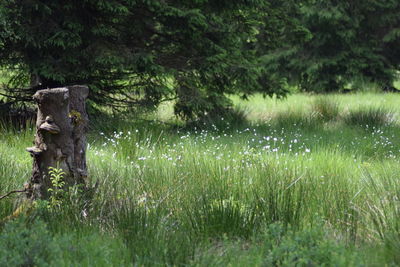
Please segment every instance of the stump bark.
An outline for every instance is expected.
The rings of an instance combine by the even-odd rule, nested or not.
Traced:
[[[33,97],[38,106],[38,111],[36,125],[36,132],[34,146],[26,149],[33,158],[33,163],[32,176],[26,184],[26,197],[31,200],[48,198],[51,185],[51,181],[48,168],[52,167],[61,169],[65,172],[63,180],[67,186],[79,184],[86,187],[87,183],[86,148],[86,134],[88,122],[88,117],[85,104],[89,91],[88,87],[77,85],[61,88],[57,88],[41,90],[37,91]]]

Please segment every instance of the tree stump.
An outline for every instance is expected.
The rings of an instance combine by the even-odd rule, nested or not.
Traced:
[[[33,158],[33,165],[32,176],[25,186],[26,190],[26,197],[31,200],[40,199],[45,199],[49,197],[49,189],[52,185],[49,173],[49,167],[58,168],[64,170],[63,180],[66,186],[70,186],[78,184],[85,186],[87,185],[86,146],[86,135],[88,120],[85,103],[89,91],[88,87],[76,85],[63,88],[57,88],[41,90],[37,91],[33,97],[38,106],[38,111],[36,125],[36,132],[34,146],[26,149]]]

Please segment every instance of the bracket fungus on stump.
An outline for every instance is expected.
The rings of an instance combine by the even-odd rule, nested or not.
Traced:
[[[26,197],[29,199],[46,199],[48,196],[48,190],[51,186],[51,182],[49,172],[49,167],[59,168],[63,170],[65,174],[63,178],[67,186],[78,184],[87,186],[86,145],[86,135],[88,119],[85,102],[90,90],[85,86],[76,85],[67,87],[41,90],[37,91],[33,97],[38,106],[38,111],[36,125],[36,132],[34,146],[26,149],[33,158],[33,168],[31,177],[25,186],[26,190]]]

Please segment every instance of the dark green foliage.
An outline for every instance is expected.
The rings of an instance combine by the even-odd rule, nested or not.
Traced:
[[[186,119],[202,118],[222,114],[231,103],[225,94],[239,94],[244,98],[259,91],[266,96],[286,96],[290,84],[306,91],[334,91],[346,89],[357,89],[356,81],[361,79],[377,83],[386,90],[393,90],[393,81],[397,78],[400,61],[400,7],[398,1],[368,1],[344,2],[315,0],[293,1],[269,1],[253,0],[215,1],[208,0],[200,1],[119,0],[107,1],[88,0],[80,1],[11,0],[0,2],[0,66],[8,69],[12,76],[7,88],[9,98],[27,102],[36,89],[74,84],[88,84],[91,89],[90,99],[99,104],[107,104],[116,109],[135,106],[151,108],[166,100],[175,100],[175,113]]]
[[[283,77],[288,78],[291,83],[299,86],[302,90],[311,91],[336,91],[344,89],[358,89],[354,83],[359,78],[378,83],[383,89],[390,90],[396,77],[400,62],[399,46],[400,42],[400,3],[396,1],[331,1],[309,0],[300,5],[298,11],[292,18],[304,28],[303,35],[294,39],[287,35],[285,39],[287,46],[282,47],[267,54],[265,63],[271,65],[276,65]]]
[[[264,264],[268,266],[355,266],[360,263],[360,258],[348,248],[342,245],[337,244],[332,240],[327,238],[327,234],[324,232],[322,227],[318,226],[298,232],[286,231],[278,224],[272,224],[267,229],[266,233],[267,237],[267,241],[265,245],[266,253]]]
[[[61,252],[57,246],[53,246],[52,238],[45,226],[44,222],[35,222],[31,225],[28,225],[22,218],[17,221],[8,223],[0,234],[0,266],[50,266],[50,263],[56,259]]]
[[[206,113],[217,114],[220,110],[230,105],[230,101],[225,97],[225,93],[246,94],[261,91],[269,95],[284,95],[287,91],[269,86],[263,80],[263,68],[257,63],[256,46],[257,36],[264,23],[262,19],[265,12],[273,14],[275,24],[279,24],[279,16],[284,10],[276,9],[275,5],[261,0],[209,1],[190,1],[176,0],[167,2],[154,0],[148,1],[127,1],[121,0],[105,1],[89,0],[72,2],[63,0],[51,1],[36,0],[32,1],[13,0],[0,3],[0,24],[4,29],[0,36],[0,66],[12,68],[15,74],[9,85],[9,93],[18,99],[27,100],[34,91],[39,88],[75,84],[89,84],[91,91],[90,98],[100,104],[112,104],[116,108],[126,105],[138,105],[152,107],[167,99],[177,99],[175,113],[186,118],[202,117]],[[27,90],[18,90],[14,88],[30,85]],[[275,37],[271,34],[269,42],[273,42]],[[274,31],[269,29],[268,35]]]
[[[253,242],[233,241],[226,239],[212,247],[198,256],[194,261],[194,265],[199,266],[364,266],[365,262],[357,252],[352,248],[337,243],[328,237],[321,226],[317,225],[300,231],[295,231],[289,230],[280,224],[272,224],[265,227],[265,229],[261,234],[254,238]]]
[[[102,266],[116,265],[121,266],[127,266],[130,260],[124,245],[117,239],[111,239],[92,231],[86,232],[81,236],[77,233],[71,232],[67,234],[55,235],[48,230],[46,225],[43,221],[24,218],[18,218],[17,220],[8,222],[4,228],[0,233],[0,266],[74,266],[78,265],[89,266],[91,265]]]

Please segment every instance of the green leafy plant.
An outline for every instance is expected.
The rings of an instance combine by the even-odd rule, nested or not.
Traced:
[[[73,221],[78,223],[82,218],[87,216],[88,209],[90,201],[89,191],[84,192],[82,185],[78,184],[70,185],[65,182],[65,177],[66,173],[60,168],[50,167],[49,172],[51,186],[48,190],[48,200],[38,200],[43,203],[41,207],[45,208],[41,210],[45,217],[51,216],[49,217],[67,216],[72,224]]]
[[[48,206],[50,209],[59,208],[61,207],[63,203],[63,199],[65,198],[65,192],[63,188],[65,186],[65,182],[63,180],[65,173],[61,168],[49,167],[49,171],[50,179],[52,185],[53,186],[47,190],[50,194]]]

